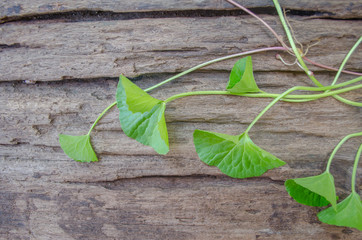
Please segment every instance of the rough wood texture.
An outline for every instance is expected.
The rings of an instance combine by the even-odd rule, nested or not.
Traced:
[[[0,187],[2,195],[0,202],[4,207],[4,213],[9,216],[2,224],[2,229],[10,234],[3,234],[3,239],[190,239],[294,239],[298,240],[311,239],[358,239],[359,233],[344,228],[327,228],[323,226],[315,219],[316,209],[295,204],[284,191],[283,182],[277,182],[264,179],[238,180],[224,177],[157,177],[121,180],[109,183],[82,183],[66,184],[48,183],[45,190],[43,184],[13,183],[14,189],[8,189],[4,190]]]
[[[285,179],[316,174],[322,171],[331,152],[342,136],[362,129],[361,108],[351,107],[329,98],[307,103],[279,103],[263,116],[250,133],[254,142],[287,162],[287,166],[267,172],[263,177],[240,180],[226,177],[215,168],[203,164],[198,158],[192,142],[192,133],[195,128],[233,134],[241,132],[271,100],[224,96],[197,96],[177,100],[167,105],[166,118],[170,138],[171,152],[163,156],[125,136],[120,128],[116,109],[112,110],[100,121],[92,135],[92,142],[100,159],[97,163],[83,164],[72,161],[60,150],[57,134],[85,134],[99,113],[113,101],[119,73],[138,78],[132,80],[144,89],[175,73],[211,58],[260,47],[273,46],[278,43],[263,28],[248,16],[160,18],[142,19],[84,21],[80,18],[71,22],[56,19],[37,21],[14,20],[0,25],[0,239],[304,239],[360,239],[361,233],[354,229],[331,226],[319,222],[315,215],[320,209],[300,205],[290,199],[283,186]],[[350,21],[311,19],[299,16],[290,16],[298,39],[305,45],[321,38],[321,43],[310,50],[310,58],[336,67],[359,36],[362,28],[359,20]],[[44,13],[85,9],[133,12],[142,11],[155,11],[198,9],[229,9],[228,5],[221,1],[211,1],[209,8],[204,1],[184,1],[148,1],[143,6],[140,0],[116,4],[112,1],[97,6],[94,1],[64,1],[65,9],[47,9]],[[274,59],[274,53],[253,55],[256,70],[255,77],[261,89],[268,92],[280,93],[295,85],[312,85],[309,79],[296,67],[286,67]],[[180,92],[223,89],[234,60],[215,65],[183,77],[152,92],[153,96],[162,99]],[[354,156],[361,139],[352,139],[345,144],[337,154],[332,167],[338,193],[342,199],[349,193],[350,177]],[[289,2],[288,8],[310,10],[317,4],[328,11],[337,6],[346,9],[357,2],[331,1],[327,3],[300,1],[299,6]],[[22,1],[22,8],[18,16],[42,13],[41,5],[54,6],[54,1]],[[361,53],[359,49],[352,57],[347,68],[362,72]],[[332,82],[334,73],[313,69],[317,78],[326,86]],[[352,100],[362,101],[362,90],[343,95]],[[262,16],[282,33],[276,16]],[[5,1],[0,9],[4,17],[4,9],[19,3]],[[28,80],[37,82],[30,84],[15,80]],[[343,75],[340,81],[349,80],[350,76]],[[360,176],[357,185],[362,192]]]
[[[12,173],[12,177],[22,179],[36,175],[55,181],[78,181],[113,180],[119,177],[139,177],[143,175],[171,175],[206,174],[211,174],[219,172],[203,164],[198,159],[193,146],[192,133],[195,128],[205,129],[236,134],[247,126],[271,99],[256,99],[226,96],[198,96],[181,99],[170,103],[167,108],[166,117],[168,125],[171,144],[171,150],[167,157],[158,156],[151,148],[142,146],[122,133],[115,109],[102,120],[97,127],[93,139],[94,145],[102,160],[101,162],[87,165],[87,171],[83,171],[84,165],[70,161],[60,148],[57,137],[58,133],[77,134],[84,134],[101,111],[113,101],[117,82],[116,80],[100,80],[96,82],[60,82],[29,85],[22,83],[3,83],[0,100],[7,103],[2,107],[1,142],[3,161],[15,161],[20,168],[29,170],[16,173]],[[322,167],[328,155],[339,140],[345,133],[348,125],[348,132],[356,132],[361,128],[360,109],[342,105],[331,98],[318,101],[301,104],[281,103],[273,108],[260,120],[251,133],[254,141],[293,165],[305,168],[313,168],[315,163]],[[174,94],[187,91],[224,89],[228,73],[199,73],[190,75],[152,92],[153,96],[164,99]],[[260,73],[255,75],[261,88],[270,92],[279,92],[296,85],[307,85],[309,80],[302,74],[282,73],[278,74]],[[145,88],[170,75],[158,75],[151,77],[146,77],[136,82]],[[332,79],[333,74],[322,74],[318,76],[325,85]],[[361,90],[348,94],[348,98],[361,101]],[[107,166],[107,174],[98,171],[99,164]],[[145,161],[142,155],[153,158],[152,162]],[[309,145],[309,141],[318,142],[318,145]],[[47,164],[46,173],[40,170]],[[321,159],[314,162],[313,158]],[[278,178],[279,173],[272,177]],[[323,136],[324,141],[318,141]],[[306,161],[305,165],[300,163]],[[312,151],[315,155],[310,155]]]
[[[47,0],[26,0],[22,1],[4,0],[0,4],[0,20],[9,17],[18,17],[30,15],[45,14],[82,10],[95,11],[120,12],[129,12],[164,11],[195,10],[221,10],[234,8],[231,4],[221,0],[203,0],[183,1],[171,0],[167,1],[161,0],[153,0],[145,1],[141,0],[123,1],[117,1],[109,0],[105,1],[85,0],[72,1],[72,0],[55,1]],[[323,1],[297,0],[281,0],[280,3],[284,8],[295,10],[312,11],[318,13],[320,17],[352,18],[361,16],[362,8],[362,3],[358,0],[349,0],[347,3],[339,0],[329,0],[327,4]],[[251,8],[271,8],[274,6],[272,1],[258,0],[246,0],[242,2],[244,7]]]
[[[202,62],[223,56],[269,46],[278,46],[277,41],[254,18],[247,16],[238,17],[198,18],[144,19],[117,21],[74,22],[69,23],[59,22],[11,23],[0,26],[0,44],[1,72],[0,81],[22,80],[45,81],[67,79],[110,77],[116,77],[121,73],[128,76],[135,76],[143,74],[182,71]],[[325,27],[327,20],[308,20],[298,17],[292,21],[298,39],[306,46],[318,40],[322,41],[310,51],[310,58],[325,64],[337,67],[343,59],[349,48],[353,46],[362,30],[362,24],[358,21],[335,21],[331,29]],[[301,71],[298,67],[290,68],[275,60],[275,53],[263,54],[253,62],[255,71],[288,70]],[[281,35],[283,32],[276,16],[264,16],[265,20],[275,27]],[[230,70],[231,61],[213,65],[205,69],[214,70]],[[360,67],[361,52],[358,52],[349,63],[349,67],[356,70]]]

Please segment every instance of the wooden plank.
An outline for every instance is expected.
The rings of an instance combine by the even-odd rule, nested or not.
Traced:
[[[264,115],[251,131],[250,136],[256,144],[287,162],[285,166],[268,172],[261,177],[241,180],[227,177],[216,168],[202,163],[195,152],[192,137],[195,128],[232,134],[239,134],[271,100],[221,96],[200,96],[181,99],[168,104],[166,114],[171,150],[167,155],[163,156],[125,136],[119,125],[117,110],[113,110],[102,119],[92,134],[92,141],[100,161],[92,164],[77,163],[68,158],[59,147],[58,134],[84,134],[101,111],[113,101],[119,73],[123,73],[143,88],[153,85],[187,68],[216,57],[266,46],[276,46],[277,42],[258,23],[247,16],[229,16],[232,12],[224,11],[228,17],[197,17],[203,8],[211,16],[214,10],[230,9],[224,1],[181,1],[161,1],[151,0],[143,5],[138,0],[119,3],[104,0],[101,7],[94,1],[62,1],[64,9],[57,8],[54,1],[3,1],[0,5],[0,17],[13,11],[14,22],[0,24],[0,175],[0,239],[284,239],[358,239],[361,233],[356,230],[321,224],[315,216],[320,209],[299,205],[288,196],[283,185],[285,179],[320,174],[333,148],[346,134],[362,130],[362,109],[345,105],[331,98],[301,104],[279,103]],[[349,49],[357,40],[362,29],[358,20],[340,21],[291,16],[291,23],[299,40],[306,46],[319,38],[322,42],[310,50],[308,56],[314,60],[337,68]],[[256,80],[263,91],[280,93],[295,85],[314,85],[297,67],[287,67],[274,59],[274,53],[253,55]],[[174,94],[187,91],[224,89],[234,59],[183,77],[152,92],[153,96],[164,99]],[[350,192],[350,177],[355,153],[361,138],[348,140],[338,152],[331,168],[341,200]],[[321,2],[297,1],[290,3],[291,9],[336,12],[335,18],[348,18],[361,11],[360,2],[342,8],[347,3],[340,1]],[[88,23],[81,15],[72,22],[44,15],[45,21],[31,20],[43,14],[59,14],[64,17],[66,12],[77,11],[85,13],[99,10],[120,13],[139,12],[138,19],[92,19]],[[283,33],[276,15],[270,17],[269,2],[260,4],[269,16],[262,15],[279,33]],[[325,85],[331,84],[334,74],[312,68],[317,78]],[[356,51],[346,68],[361,71],[361,51]],[[349,99],[362,102],[362,90],[343,95]],[[357,178],[357,186],[362,192],[362,178]],[[174,18],[181,8],[184,18]],[[257,8],[262,1],[248,1]],[[157,15],[170,11],[167,19]],[[343,75],[341,81],[349,80],[352,76]],[[152,13],[155,19],[144,19]],[[358,168],[358,177],[362,173],[362,168]],[[28,80],[28,85],[18,80]]]
[[[99,113],[109,104],[114,101],[117,79],[110,80],[43,83],[31,85],[20,83],[2,83],[0,98],[2,103],[0,123],[0,170],[4,176],[22,181],[35,178],[54,182],[79,181],[83,182],[112,180],[123,178],[160,175],[183,176],[198,174],[220,175],[219,171],[202,163],[198,158],[193,146],[192,135],[195,128],[238,135],[268,103],[271,99],[257,99],[226,96],[199,96],[180,99],[168,105],[166,115],[171,147],[170,153],[165,156],[158,156],[151,147],[146,147],[129,138],[122,133],[119,123],[116,108],[100,122],[92,136],[92,141],[100,159],[99,163],[89,164],[77,163],[69,159],[59,147],[58,138],[59,133],[79,135],[87,133],[88,129]],[[287,162],[289,165],[280,170],[272,171],[266,175],[272,178],[285,180],[287,176],[304,175],[309,172],[318,173],[322,170],[330,153],[341,138],[347,133],[358,132],[361,128],[361,111],[355,107],[350,107],[330,98],[313,102],[296,104],[282,102],[270,110],[255,126],[251,132],[251,136],[254,142]],[[163,99],[177,93],[200,90],[220,90],[224,88],[228,77],[228,73],[195,73],[183,78],[152,92],[153,96]],[[311,81],[301,74],[291,73],[257,73],[255,77],[262,90],[273,92],[281,92],[295,85],[307,85]],[[348,150],[357,148],[358,141],[349,141],[338,154],[333,169],[338,169],[339,164],[346,164],[351,167],[355,152]],[[136,82],[144,89],[171,75],[165,74],[148,77],[144,77]],[[343,176],[351,169],[336,170],[338,182],[348,191],[349,179]],[[334,74],[318,74],[317,77],[325,84],[329,84]],[[361,91],[355,91],[347,94],[348,99],[361,101]]]
[[[8,17],[18,17],[30,15],[45,14],[83,10],[94,11],[106,11],[123,13],[128,12],[163,11],[190,10],[216,10],[233,9],[234,7],[225,1],[217,0],[208,1],[204,0],[188,1],[180,1],[172,0],[168,1],[158,0],[152,0],[146,1],[142,0],[124,1],[113,1],[109,0],[100,2],[93,0],[81,0],[77,1],[65,0],[61,1],[35,0],[15,1],[5,0],[0,3],[0,19],[4,19]],[[289,9],[316,12],[323,16],[343,18],[361,17],[362,5],[359,0],[351,0],[345,1],[335,0],[325,1],[297,0],[292,1],[280,0],[280,4],[285,8]],[[255,0],[248,0],[240,2],[247,8],[270,8],[274,6],[271,1]]]
[[[26,80],[35,81],[47,81],[69,79],[116,77],[121,73],[131,76],[153,73],[171,72],[179,72],[206,61],[222,56],[269,46],[274,46],[278,44],[271,35],[250,16],[241,17],[195,18],[149,19],[142,19],[123,21],[108,21],[67,23],[59,22],[19,23],[11,23],[0,26],[0,70],[1,74],[0,81]],[[324,64],[338,67],[345,55],[357,40],[362,29],[362,25],[357,21],[309,20],[302,18],[293,18],[291,22],[296,33],[297,38],[306,46],[319,39],[321,43],[310,50],[308,56]],[[255,58],[254,65],[255,71],[268,71],[272,70],[283,71],[302,71],[297,67],[286,66],[274,58],[275,53],[267,53]],[[362,51],[357,51],[349,63],[348,67],[355,70],[361,70],[360,60],[362,55]],[[208,70],[229,71],[233,61],[229,61],[207,67]],[[276,17],[265,16],[265,20],[282,35],[282,29]],[[326,28],[325,25],[333,25],[333,28]]]
[[[61,184],[42,182],[6,182],[0,185],[0,199],[1,213],[7,217],[2,223],[0,230],[0,239],[156,239],[292,239],[298,240],[311,239],[358,239],[361,233],[353,229],[347,229],[319,223],[316,217],[318,209],[301,205],[291,200],[284,190],[283,182],[273,181],[266,179],[253,179],[243,180],[219,177],[194,176],[196,177],[171,177],[167,178],[157,177],[88,184],[80,183]]]

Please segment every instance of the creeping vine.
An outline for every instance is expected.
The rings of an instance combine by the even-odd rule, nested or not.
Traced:
[[[337,95],[361,88],[362,74],[343,70],[348,60],[361,42],[361,36],[345,57],[338,70],[312,61],[306,57],[307,50],[303,53],[303,47],[296,39],[289,23],[277,0],[273,1],[290,46],[264,21],[249,10],[232,0],[225,0],[242,9],[257,19],[272,32],[281,46],[257,49],[226,56],[205,62],[165,80],[149,88],[143,90],[121,74],[116,93],[116,101],[109,105],[98,117],[85,135],[77,136],[60,134],[59,139],[61,147],[70,158],[82,162],[93,162],[98,160],[90,141],[91,132],[106,112],[116,105],[119,111],[119,119],[123,132],[128,136],[145,145],[151,146],[158,154],[166,154],[169,150],[169,144],[168,133],[165,118],[165,110],[168,103],[179,98],[195,95],[229,95],[241,97],[262,98],[269,98],[273,99],[255,118],[244,131],[238,135],[231,135],[195,129],[193,136],[195,148],[200,160],[209,165],[218,167],[224,174],[236,178],[244,178],[260,176],[268,170],[283,166],[285,162],[254,144],[249,136],[252,128],[265,113],[279,101],[294,102],[307,102],[331,96],[343,103],[357,107],[362,107],[362,103],[349,100]],[[362,203],[355,186],[358,163],[362,150],[362,144],[358,149],[353,167],[351,182],[351,194],[342,201],[338,202],[333,177],[330,171],[332,161],[337,151],[345,141],[353,137],[362,137],[362,132],[350,134],[341,140],[330,156],[325,171],[320,175],[303,178],[290,179],[285,181],[286,190],[295,201],[305,205],[321,207],[332,205],[318,213],[319,220],[325,223],[340,226],[352,227],[362,231]],[[304,86],[295,86],[280,94],[268,93],[260,89],[254,79],[251,54],[269,51],[286,52],[295,57],[295,63],[299,65],[316,87]],[[198,69],[214,63],[238,57],[244,57],[237,61],[231,70],[229,80],[224,90],[214,91],[195,91],[176,94],[164,100],[154,98],[147,92]],[[308,68],[305,61],[319,67],[337,71],[335,76],[330,86],[323,86]],[[337,84],[339,77],[342,72],[359,76],[347,81]],[[318,92],[320,93],[296,94],[291,94],[296,91]],[[277,58],[284,62],[283,58],[278,53]],[[300,48],[296,46],[295,41],[299,44]]]

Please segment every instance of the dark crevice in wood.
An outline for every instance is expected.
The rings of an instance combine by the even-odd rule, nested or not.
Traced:
[[[62,79],[48,81],[20,80],[0,81],[0,85],[3,84],[19,85],[26,84],[31,85],[38,84],[43,84],[51,86],[52,85],[66,84],[75,83],[79,83],[102,82],[111,80],[117,82],[118,82],[119,78],[120,77],[107,77],[109,76],[100,77],[88,78],[90,77],[84,78],[73,78],[69,76],[63,76]],[[133,78],[128,78],[133,81],[141,80],[143,75],[138,76]],[[0,48],[1,50],[1,45]]]
[[[32,21],[55,20],[61,20],[67,22],[90,21],[128,20],[150,18],[175,18],[214,17],[248,15],[243,11],[238,9],[224,10],[209,10],[200,9],[196,10],[160,11],[130,12],[120,12],[104,11],[82,10],[63,12],[59,12],[43,14],[38,14],[18,16],[4,17],[0,19],[0,23],[13,22],[27,22]],[[308,10],[299,10],[287,9],[289,15],[301,16],[326,17],[333,18],[334,14],[330,12],[324,12]],[[275,8],[271,7],[256,7],[249,9],[256,14],[278,15]]]
[[[266,131],[261,130],[258,132],[262,133],[266,132],[264,133],[277,134],[282,136],[289,135],[294,135],[294,136],[299,138],[314,137],[320,139],[324,139],[327,137],[332,137],[333,139],[333,135],[331,135],[327,134],[327,132],[323,135],[319,133],[310,132],[306,132],[295,130],[292,131],[292,132],[289,130],[269,130],[269,129]]]
[[[18,48],[22,47],[20,43],[15,43],[13,44],[9,44],[11,45],[5,44],[0,44],[0,50],[3,49],[14,48]]]
[[[106,76],[90,78],[91,77],[81,78],[74,78],[70,76],[64,76],[58,80],[41,81],[29,80],[20,80],[0,81],[0,85],[3,84],[12,84],[10,85],[19,84],[60,84],[80,83],[91,82],[101,82],[110,80],[118,83],[119,77]],[[135,82],[147,79],[157,79],[158,83],[163,80],[173,76],[180,73],[179,71],[177,72],[162,72],[146,73],[142,74],[132,77],[126,75],[127,78],[133,82]],[[304,77],[304,72],[300,70],[289,69],[291,70],[254,70],[254,73],[273,73],[277,74],[281,73],[290,74],[302,74]],[[214,74],[221,73],[228,73],[231,71],[227,70],[203,69],[200,69],[193,71],[193,74],[202,73]],[[277,84],[273,83],[265,83],[267,84],[260,83],[259,87],[276,88],[284,87],[284,85]],[[327,70],[321,70],[313,71],[314,75],[323,74],[332,74],[333,77],[336,72],[335,71]],[[11,45],[0,45],[0,50],[6,48],[19,48],[24,46],[19,45],[15,44]],[[361,72],[361,69],[348,69],[348,70],[357,72]]]
[[[333,17],[334,16],[333,14],[329,16],[329,13],[324,16],[317,16],[319,15],[314,16],[310,16],[309,19],[319,19],[328,20],[345,21],[362,21],[362,18],[358,17],[343,18]]]
[[[124,178],[119,178],[107,180],[93,181],[87,181],[83,182],[79,181],[67,181],[62,183],[71,184],[84,184],[100,186],[110,190],[115,190],[122,186],[122,185],[131,181],[140,181],[144,184],[148,184],[157,185],[161,181],[167,181],[172,182],[172,185],[182,184],[186,179],[190,180],[197,180],[202,181],[203,179],[214,180],[219,183],[228,182],[232,183],[239,182],[239,183],[246,182],[250,185],[250,181],[255,182],[265,182],[272,183],[280,185],[284,185],[284,180],[279,180],[273,179],[269,177],[264,176],[249,178],[240,179],[236,178],[232,178],[226,175],[221,174],[219,175],[204,174],[176,175],[147,175]],[[151,181],[155,179],[157,181]]]

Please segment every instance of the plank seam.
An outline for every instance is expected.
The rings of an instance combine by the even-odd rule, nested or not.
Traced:
[[[197,179],[201,180],[202,179],[214,179],[218,181],[235,182],[245,183],[246,182],[250,183],[250,180],[253,180],[255,182],[263,182],[274,183],[280,185],[284,185],[284,180],[280,180],[265,176],[250,178],[240,179],[236,178],[232,178],[221,173],[213,175],[209,174],[201,174],[179,175],[146,175],[130,177],[110,179],[111,180],[87,181],[65,181],[60,183],[71,184],[86,184],[102,186],[106,188],[110,188],[120,185],[124,182],[129,181],[139,181],[139,180],[147,182],[151,179],[163,179],[175,181],[181,179],[183,180],[188,179],[193,179],[193,180]]]
[[[194,10],[181,10],[159,11],[128,12],[99,11],[91,10],[77,10],[51,13],[31,14],[20,16],[5,16],[0,18],[0,24],[11,22],[23,22],[36,21],[57,20],[61,20],[67,22],[92,21],[128,20],[151,18],[178,18],[215,17],[240,16],[248,14],[243,11],[238,9],[212,10],[196,9]],[[319,17],[324,18],[338,19],[333,12],[328,12],[309,10],[304,10],[286,9],[289,15],[319,18]],[[272,15],[276,16],[277,14],[274,7],[256,7],[249,9],[256,14]],[[343,18],[344,20],[349,18]]]

